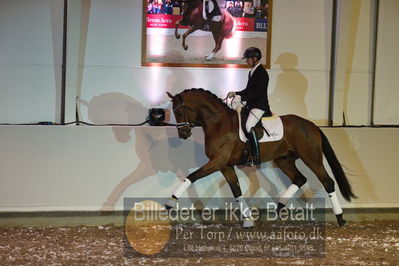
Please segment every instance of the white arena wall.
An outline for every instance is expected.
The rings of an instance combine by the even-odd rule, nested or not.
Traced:
[[[137,127],[37,126],[1,126],[0,131],[0,212],[61,211],[80,211],[123,210],[123,197],[169,197],[172,191],[178,184],[179,180],[203,165],[207,160],[204,154],[204,146],[202,129],[196,128],[192,137],[187,140],[178,139],[176,129],[172,127]],[[339,198],[344,208],[399,208],[398,186],[399,156],[398,128],[323,128],[344,168],[356,194],[359,198],[349,203]],[[255,168],[237,169],[244,197],[278,197],[290,183],[287,177],[271,163],[265,163],[257,171]],[[194,183],[183,196],[188,197],[232,197],[231,191],[219,171]],[[299,162],[300,169],[308,178],[308,183],[297,196],[309,198],[327,196],[319,182],[306,166]]]
[[[0,212],[121,210],[123,197],[167,197],[182,178],[206,162],[201,129],[195,129],[193,138],[185,141],[178,139],[175,127],[166,127],[10,126],[0,126]],[[107,123],[138,123],[144,120],[150,107],[162,107],[170,110],[170,102],[165,92],[178,93],[187,88],[200,87],[210,90],[223,99],[228,91],[242,89],[246,84],[247,69],[223,68],[141,67],[142,41],[142,0],[69,0],[68,19],[65,114],[66,122],[75,121],[76,107],[82,121],[98,124]],[[376,62],[373,61],[373,0],[338,0],[335,86],[332,101],[332,125],[368,126],[373,120],[376,125],[399,125],[398,85],[399,37],[397,33],[399,0],[380,0]],[[63,0],[0,0],[0,123],[35,123],[41,121],[61,122],[61,89]],[[329,117],[329,89],[332,25],[332,0],[274,0],[269,93],[272,110],[279,114],[294,113],[302,116],[321,126],[327,126]],[[350,203],[339,200],[346,208],[398,208],[399,128],[349,127],[322,128],[330,140],[359,198]],[[290,182],[271,162],[259,169],[238,169],[240,181],[245,197],[277,197]],[[194,197],[230,197],[231,193],[219,172],[194,183],[185,196]],[[304,189],[305,197],[325,196],[320,185],[305,166],[298,163],[310,181]],[[373,63],[377,70],[373,77]],[[168,114],[171,123],[175,119]]]
[[[229,90],[241,90],[245,85],[248,70],[231,68],[141,67],[143,21],[142,17],[143,0],[68,0],[68,13],[65,118],[66,122],[75,121],[76,97],[80,98],[81,118],[88,122],[92,121],[85,104],[99,97],[116,95],[130,98],[145,107],[165,106],[169,103],[164,91],[176,93],[188,88],[201,87],[212,91],[220,97],[224,97]],[[63,0],[0,0],[0,123],[29,123],[43,121],[61,122],[61,88]],[[399,75],[394,74],[399,62],[397,50],[399,39],[397,33],[399,2],[395,0],[380,0],[375,81],[373,78],[373,5],[376,0],[338,0],[335,67],[332,119],[333,125],[342,125],[344,113],[346,125],[369,125],[372,121],[380,125],[399,125],[397,102]],[[332,25],[332,0],[275,0],[273,5],[270,82],[269,86],[270,102],[273,110],[278,114],[294,113],[307,118],[322,126],[328,125],[329,115],[329,89]],[[123,118],[111,116],[106,122],[125,122]],[[143,118],[139,116],[132,118],[133,122]]]

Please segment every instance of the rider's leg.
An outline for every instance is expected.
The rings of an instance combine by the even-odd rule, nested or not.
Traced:
[[[205,31],[209,31],[210,29],[211,18],[208,18],[205,23],[203,29]]]
[[[255,131],[255,127],[254,127],[250,130],[249,135],[249,141],[251,146],[252,160],[253,165],[258,166],[256,165],[260,165],[261,162],[259,152],[259,146]]]
[[[209,5],[209,0],[203,0],[203,17],[205,21],[205,23],[203,29],[203,30],[208,31],[209,31],[209,22],[211,21],[212,17],[210,16]]]
[[[259,165],[260,163],[259,146],[257,138],[255,132],[255,127],[256,125],[262,117],[264,113],[264,111],[256,108],[252,109],[251,108],[246,124],[246,130],[248,134],[249,142],[251,146],[252,160],[253,164],[255,165]]]
[[[214,14],[215,8],[215,3],[209,0],[203,0],[203,17],[205,21],[205,23],[203,29],[203,30],[208,31],[210,30],[210,26],[212,21],[217,22],[221,21],[221,17],[220,11],[216,12],[216,14]]]
[[[208,0],[203,0],[203,17],[205,21],[207,19],[208,7],[209,5]]]

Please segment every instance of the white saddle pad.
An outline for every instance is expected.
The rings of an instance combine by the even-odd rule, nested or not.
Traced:
[[[284,132],[283,125],[281,119],[278,115],[274,114],[270,117],[262,117],[262,123],[263,127],[268,131],[269,135],[264,131],[263,137],[258,142],[269,142],[281,140],[283,137]],[[248,141],[242,128],[242,124],[241,117],[240,113],[243,106],[240,100],[240,97],[236,97],[227,105],[236,111],[238,116],[239,122],[239,137],[242,142]]]

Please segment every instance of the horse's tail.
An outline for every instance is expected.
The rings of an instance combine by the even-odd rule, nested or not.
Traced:
[[[352,198],[356,199],[357,197],[352,191],[351,185],[350,184],[342,168],[342,167],[337,158],[334,151],[331,146],[327,138],[323,132],[319,129],[320,134],[322,139],[322,149],[325,156],[328,162],[336,180],[338,184],[341,193],[345,200],[349,201],[350,202]]]

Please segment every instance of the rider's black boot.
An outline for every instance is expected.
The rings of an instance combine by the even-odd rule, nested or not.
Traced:
[[[212,18],[210,13],[209,10],[209,3],[207,0],[205,3],[205,12],[207,19],[203,28],[204,31],[209,31],[210,29],[210,22]]]
[[[203,28],[204,31],[210,31],[211,18],[208,18],[205,23],[204,27]]]
[[[253,164],[256,166],[260,165],[261,162],[260,157],[259,148],[259,144],[256,135],[254,126],[250,131],[248,135],[249,135],[249,140],[251,149],[252,157]]]

